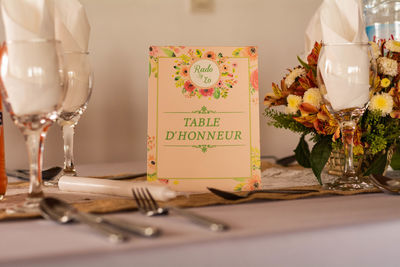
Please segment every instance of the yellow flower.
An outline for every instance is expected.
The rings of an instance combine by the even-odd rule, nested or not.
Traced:
[[[388,40],[385,44],[385,48],[393,52],[400,52],[400,42],[398,41],[392,40]]]
[[[387,93],[382,93],[373,96],[370,101],[369,109],[372,110],[378,110],[382,112],[382,116],[386,116],[388,114],[392,112],[393,108],[393,98]]]
[[[381,80],[380,85],[384,88],[386,88],[390,85],[391,81],[387,78],[385,78]]]
[[[306,103],[310,104],[317,108],[318,110],[320,107],[320,105],[322,101],[322,98],[319,89],[315,88],[309,88],[305,93],[303,97],[303,102]]]
[[[287,102],[288,104],[286,108],[286,112],[290,114],[293,114],[297,112],[302,101],[302,98],[299,96],[290,94],[287,98]]]

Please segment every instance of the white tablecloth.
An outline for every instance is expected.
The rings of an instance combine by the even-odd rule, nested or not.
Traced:
[[[137,212],[130,212],[106,215],[158,226],[163,229],[163,235],[158,238],[150,239],[134,237],[128,243],[112,245],[83,225],[76,224],[66,225],[58,225],[52,222],[39,219],[22,221],[0,222],[0,266],[230,266],[398,266],[398,244],[400,244],[400,196],[381,194],[365,194],[350,196],[334,196],[286,201],[272,201],[226,206],[205,207],[192,209],[196,212],[228,222],[231,226],[231,231],[220,233],[212,233],[188,222],[183,218],[173,215],[166,217],[146,217]]]

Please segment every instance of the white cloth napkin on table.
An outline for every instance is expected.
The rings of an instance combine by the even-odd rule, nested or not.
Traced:
[[[85,10],[82,4],[77,0],[54,0],[55,9],[54,11],[55,33],[56,39],[61,40],[62,42],[64,51],[88,51],[89,36],[90,32],[90,27]]]
[[[321,73],[326,87],[327,93],[326,97],[331,104],[334,110],[339,110],[356,107],[362,107],[368,102],[369,96],[369,63],[367,51],[359,47],[351,46],[346,46],[342,47],[332,47],[326,48],[323,56],[319,58],[319,63],[323,63],[328,62],[327,66]],[[364,24],[360,0],[325,0],[312,18],[307,28],[305,36],[306,46],[306,53],[309,53],[313,47],[315,42],[331,43],[353,43],[368,42],[368,38],[365,31],[365,24]],[[347,73],[343,68],[336,68],[336,62],[341,62],[349,68],[356,68],[361,74],[356,75]],[[351,84],[347,83],[350,79]]]

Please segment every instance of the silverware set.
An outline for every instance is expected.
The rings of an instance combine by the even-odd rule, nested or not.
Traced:
[[[88,225],[92,230],[105,237],[112,243],[118,243],[126,241],[133,235],[144,237],[158,237],[162,231],[158,228],[147,225],[143,225],[130,221],[106,218],[88,213],[84,213],[79,211],[71,205],[59,199],[51,197],[44,197],[39,204],[39,208],[41,215],[45,218],[61,224],[65,224],[75,221]],[[195,224],[203,227],[214,232],[219,232],[227,230],[229,228],[227,224],[205,216],[199,215],[193,212],[175,207],[160,207],[154,199],[150,192],[147,188],[140,188],[136,189],[132,189],[132,194],[140,212],[147,216],[151,216],[168,215],[170,211],[185,217]]]
[[[79,211],[71,205],[59,199],[50,197],[46,197],[41,200],[39,207],[42,216],[50,220],[63,224],[76,221],[86,224],[92,229],[98,233],[106,237],[110,242],[117,243],[127,241],[133,235],[144,237],[156,237],[160,235],[161,229],[152,226],[139,224],[135,222],[117,219],[111,219]],[[146,216],[166,216],[171,213],[187,218],[192,223],[214,232],[219,232],[228,230],[229,226],[225,223],[212,218],[201,215],[188,210],[171,206],[167,207],[165,206],[161,207],[155,200],[147,187],[141,188],[133,188],[132,191],[133,198],[137,205],[139,211]],[[288,194],[306,194],[320,191],[315,189],[272,189],[256,190],[239,194],[225,191],[214,188],[207,188],[214,194],[225,199],[234,201],[248,198],[255,194],[269,193]],[[371,175],[370,178],[374,185],[383,191],[393,194],[400,194],[400,179],[392,178],[381,175]]]

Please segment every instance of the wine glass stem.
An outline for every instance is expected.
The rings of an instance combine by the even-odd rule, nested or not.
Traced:
[[[44,142],[48,128],[48,126],[46,126],[36,130],[27,130],[23,132],[25,140],[27,147],[29,159],[30,179],[30,183],[28,195],[28,200],[35,200],[39,199],[43,197],[42,184],[42,166],[43,150]]]
[[[356,175],[353,159],[353,143],[356,126],[356,123],[353,121],[345,121],[341,123],[342,141],[344,146],[345,160],[344,171],[343,176],[350,177],[355,177]]]
[[[63,171],[65,175],[76,176],[76,171],[74,166],[73,149],[73,143],[75,124],[69,124],[62,126],[64,145],[64,169]]]

